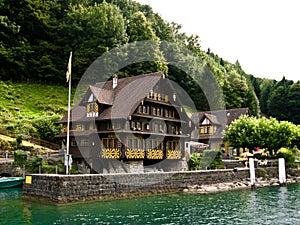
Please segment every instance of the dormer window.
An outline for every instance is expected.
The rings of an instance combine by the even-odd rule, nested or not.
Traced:
[[[91,102],[93,103],[87,103],[86,109],[87,117],[98,117],[99,111],[99,107],[97,103],[95,102]]]

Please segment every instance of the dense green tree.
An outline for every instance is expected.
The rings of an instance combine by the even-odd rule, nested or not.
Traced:
[[[269,98],[268,103],[269,115],[270,115],[277,118],[281,120],[287,120],[288,118],[288,108],[283,106],[287,105],[286,104],[288,93],[288,88],[285,86],[278,86],[272,93]]]
[[[60,133],[61,132],[61,128],[60,126],[56,126],[55,123],[57,121],[61,118],[60,117],[59,115],[55,115],[51,116],[44,116],[37,118],[32,121],[32,124],[33,126],[36,131],[35,132],[38,136],[37,138],[48,141],[52,141],[54,140],[54,136]]]
[[[95,3],[94,5],[88,6],[81,4],[70,5],[67,15],[61,28],[61,32],[65,34],[65,39],[72,40],[66,43],[66,49],[74,52],[74,58],[73,62],[74,74],[77,75],[76,79],[79,79],[87,67],[98,57],[112,48],[120,46],[128,42],[128,37],[126,33],[125,22],[121,11],[117,6],[104,2],[100,4]]]
[[[230,146],[234,147],[235,148],[247,148],[251,151],[253,151],[254,147],[258,147],[257,133],[256,134],[258,121],[255,117],[250,117],[246,115],[245,115],[234,121],[233,122],[228,128],[225,134],[225,139],[229,142]]]
[[[256,147],[264,148],[269,150],[271,154],[272,154],[282,147],[290,148],[294,144],[296,140],[299,140],[299,134],[298,129],[296,125],[290,122],[286,121],[279,121],[274,118],[266,119],[268,118],[262,118],[250,117],[246,115],[241,117],[233,122],[228,128],[225,134],[225,138],[233,148],[248,148],[252,151]]]
[[[288,110],[288,120],[296,124],[300,124],[300,87],[300,83],[298,80],[298,82],[291,85],[288,91],[287,98],[286,107]]]
[[[182,26],[175,23],[168,23],[148,5],[143,5],[132,0],[21,0],[17,1],[5,0],[0,0],[0,79],[5,80],[24,81],[31,80],[42,83],[47,82],[65,84],[65,71],[69,52],[73,50],[73,85],[79,80],[86,69],[95,59],[114,48],[125,45],[130,42],[134,47],[139,41],[147,40],[168,41],[188,50],[195,55],[180,52],[174,48],[167,53],[162,43],[156,42],[144,47],[139,44],[139,48],[148,50],[144,53],[138,49],[129,49],[123,48],[123,55],[118,59],[107,64],[118,65],[122,62],[143,61],[143,57],[154,59],[150,62],[139,62],[122,69],[119,73],[119,77],[135,75],[161,70],[167,72],[169,77],[182,86],[193,100],[198,110],[210,110],[207,98],[210,95],[199,87],[199,83],[213,90],[219,88],[208,78],[211,73],[225,95],[226,108],[249,107],[252,115],[258,115],[261,107],[262,112],[282,120],[287,120],[300,124],[299,111],[299,84],[294,84],[284,78],[279,82],[272,80],[255,78],[246,74],[243,70],[238,60],[233,64],[228,62],[210,50],[206,52],[201,50],[200,39],[198,35],[188,35],[181,30]],[[177,62],[181,65],[186,65],[187,71],[182,71],[175,66]]]

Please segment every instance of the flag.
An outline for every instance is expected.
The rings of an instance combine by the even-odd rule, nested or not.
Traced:
[[[68,82],[70,78],[71,74],[71,70],[72,58],[72,52],[70,52],[70,55],[67,68],[66,77],[66,81]]]

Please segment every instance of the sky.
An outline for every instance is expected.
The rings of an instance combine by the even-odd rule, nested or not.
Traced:
[[[159,14],[165,20],[169,22],[175,22],[183,26],[182,32],[199,35],[200,39],[201,49],[206,51],[209,48],[214,53],[225,60],[234,63],[238,60],[246,73],[259,77],[280,80],[285,76],[286,79],[296,81],[300,80],[300,15],[299,11],[300,7],[300,1],[296,0],[136,0],[137,2],[150,5],[154,11]]]

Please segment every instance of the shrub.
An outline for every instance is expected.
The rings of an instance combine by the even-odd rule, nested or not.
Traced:
[[[11,142],[1,139],[0,140],[0,151],[11,151],[13,148]]]
[[[225,168],[225,166],[222,160],[222,152],[219,150],[205,150],[203,153],[203,158],[200,164],[200,168],[203,169],[221,169]]]
[[[34,173],[35,173],[39,172],[39,168],[42,164],[42,156],[38,155],[31,157],[30,160],[27,161],[27,167],[26,167],[29,172]]]
[[[279,158],[283,158],[285,159],[285,163],[287,168],[296,168],[297,166],[295,162],[295,154],[292,152],[293,151],[287,148],[280,148],[277,153],[277,157]]]
[[[200,165],[201,159],[202,158],[200,153],[193,153],[187,163],[189,168],[189,170],[195,170],[200,169]]]
[[[52,141],[55,135],[61,132],[61,127],[56,125],[55,122],[57,122],[60,118],[61,117],[57,115],[53,115],[51,116],[43,116],[36,119],[32,121],[33,125],[33,126],[36,130],[38,138],[48,141]]]
[[[22,150],[15,150],[14,153],[14,161],[13,165],[17,167],[21,167],[22,169],[23,165],[26,165],[27,159],[27,152]]]
[[[18,148],[20,146],[23,140],[23,136],[22,135],[18,135],[16,138],[16,143]]]
[[[220,150],[206,150],[202,153],[204,154],[197,153],[193,153],[191,156],[190,160],[187,162],[189,167],[189,170],[206,169],[221,169],[225,168],[225,166],[222,160],[222,154]]]

